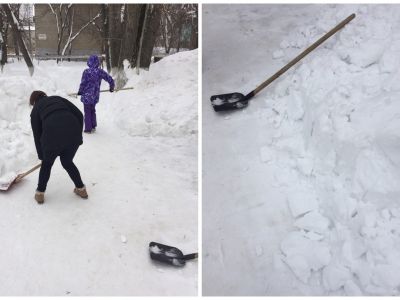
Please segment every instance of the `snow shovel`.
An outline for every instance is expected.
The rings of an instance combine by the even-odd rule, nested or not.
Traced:
[[[35,166],[26,172],[24,173],[18,174],[13,180],[8,183],[1,184],[0,187],[0,191],[6,191],[15,183],[17,183],[23,179],[21,178],[23,178],[37,169],[41,167],[41,163],[39,163],[39,164]]]
[[[150,242],[149,246],[150,256],[153,260],[167,264],[175,266],[181,267],[185,266],[187,260],[194,259],[198,257],[198,253],[194,253],[185,255],[177,248],[169,246],[155,242]]]
[[[133,87],[125,87],[127,88],[123,88],[115,90],[113,91],[116,92],[123,90],[131,90],[135,88]],[[77,98],[78,94],[76,93],[70,93],[67,95],[73,97]],[[100,92],[109,92],[109,89],[105,90],[100,90]]]
[[[246,95],[237,92],[226,94],[217,95],[213,95],[210,99],[213,107],[216,112],[234,110],[243,108],[248,105],[248,101],[252,98],[263,89],[283,74],[303,58],[315,49],[330,37],[342,28],[353,19],[357,16],[353,13],[337,25],[305,50],[281,69],[252,91]]]

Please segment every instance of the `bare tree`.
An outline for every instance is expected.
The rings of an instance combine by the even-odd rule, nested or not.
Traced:
[[[93,24],[96,20],[102,16],[102,12],[101,10],[94,16],[82,24],[77,28],[75,22],[75,8],[76,4],[48,4],[51,11],[54,16],[56,21],[57,33],[57,55],[61,56],[65,56],[67,50],[69,49],[69,53],[71,53],[72,47],[72,42],[89,26]],[[57,58],[57,63],[59,60]]]
[[[127,78],[123,68],[124,42],[124,37],[126,26],[126,4],[110,4],[108,8],[108,13],[109,45],[109,53],[111,72],[115,78],[116,86],[117,89],[122,88],[125,84],[127,82]]]
[[[72,4],[63,4],[59,3],[61,4],[48,4],[50,9],[54,16],[56,20],[57,34],[57,55],[61,55],[61,46],[64,39],[65,31],[69,28],[71,20],[72,6]],[[57,59],[58,63],[59,59]]]
[[[166,53],[169,54],[171,47],[171,45],[175,42],[176,38],[176,29],[175,27],[176,23],[174,19],[175,19],[176,15],[174,5],[164,4],[162,6],[161,13],[162,11],[161,18],[161,29],[162,27],[161,33],[162,39]]]
[[[20,19],[19,20],[20,26],[21,26],[25,29],[22,31],[22,35],[28,47],[30,55],[32,56],[33,52],[32,35],[32,31],[31,29],[33,21],[33,4],[21,4],[19,8],[17,9],[20,11],[14,11],[14,15],[19,15]]]
[[[191,30],[190,41],[189,45],[189,49],[194,49],[198,48],[198,5],[196,4],[187,4],[188,9],[187,16],[187,20],[190,26]]]
[[[140,63],[136,65],[142,68],[148,69],[151,63],[151,59],[153,52],[153,50],[158,33],[160,26],[161,10],[162,6],[158,4],[149,4],[147,8],[147,12],[146,17],[144,21],[144,27],[143,25],[144,30],[142,34],[143,40],[140,47],[140,53],[139,57]]]
[[[31,76],[32,76],[34,71],[34,67],[26,46],[19,29],[19,24],[17,19],[11,9],[10,4],[2,4],[2,7],[5,12],[7,16],[8,22],[10,23],[13,33],[14,39],[17,40],[20,49],[23,55],[25,61],[27,65]]]
[[[140,39],[141,35],[144,17],[144,12],[146,8],[146,4],[127,4],[127,20],[125,35],[125,49],[124,53],[125,55],[124,59],[127,59],[132,67],[136,66],[136,61],[139,48]]]
[[[161,29],[158,43],[163,45],[166,53],[169,54],[172,48],[175,48],[178,53],[182,46],[182,41],[187,38],[187,30],[190,30],[190,41],[186,42],[185,46],[191,49],[197,48],[198,24],[198,4],[163,4],[161,10]]]
[[[122,31],[124,19],[120,12],[123,12],[123,4],[110,4],[108,10],[109,15],[108,15],[109,45],[109,49],[110,65],[112,70],[118,69],[120,67],[118,65],[120,58],[121,49],[123,45],[123,33]]]
[[[107,4],[102,4],[102,14],[103,18],[102,27],[101,27],[97,29],[102,33],[103,41],[103,50],[105,54],[106,66],[108,72],[112,71],[111,70],[110,58],[110,54],[109,31],[109,5]]]
[[[1,43],[1,62],[0,60],[1,68],[2,72],[4,67],[4,66],[7,62],[7,56],[8,50],[7,46],[8,38],[8,31],[9,25],[6,14],[5,13],[3,9],[1,9],[0,12],[0,23]]]
[[[61,52],[61,55],[64,56],[66,51],[70,46],[71,48],[72,43],[80,34],[80,33],[90,25],[94,23],[96,19],[98,19],[102,14],[100,10],[97,14],[84,24],[74,33],[74,17],[75,13],[73,5],[72,7],[72,11],[70,15],[70,20],[68,23],[69,26],[68,31],[69,31],[68,36],[65,42],[65,44]]]

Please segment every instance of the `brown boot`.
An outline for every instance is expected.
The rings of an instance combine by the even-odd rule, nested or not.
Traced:
[[[76,188],[74,189],[74,193],[81,197],[82,198],[87,199],[88,197],[87,190],[86,192],[86,188],[85,186],[81,188]]]
[[[34,197],[38,204],[43,204],[44,202],[44,192],[42,192],[36,191],[35,195]]]

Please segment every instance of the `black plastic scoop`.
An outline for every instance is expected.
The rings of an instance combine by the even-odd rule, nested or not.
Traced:
[[[178,248],[162,244],[155,242],[150,242],[149,247],[150,256],[153,260],[171,265],[181,267],[185,266],[187,260],[194,259],[198,257],[198,253],[194,253],[185,255]]]
[[[236,92],[236,93],[225,94],[217,95],[213,95],[210,100],[211,100],[213,106],[215,111],[224,111],[236,109],[240,109],[246,107],[248,104],[248,100],[255,95],[254,94],[253,92],[245,96],[245,95]]]
[[[352,14],[337,25],[305,50],[281,69],[268,79],[251,92],[245,96],[245,95],[236,92],[227,94],[213,95],[210,99],[213,107],[216,112],[234,110],[243,108],[247,106],[250,99],[284,73],[297,63],[299,61],[333,35],[342,28],[353,19],[355,18],[356,14]]]

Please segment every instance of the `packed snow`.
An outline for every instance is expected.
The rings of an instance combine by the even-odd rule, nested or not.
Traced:
[[[154,241],[175,246],[186,252],[198,251],[197,240],[197,50],[171,55],[152,65],[149,71],[141,70],[138,76],[134,70],[126,69],[127,87],[134,86],[133,90],[102,93],[97,107],[98,127],[95,134],[86,134],[75,159],[89,194],[89,200],[82,200],[73,194],[73,184],[59,162],[55,162],[45,196],[45,205],[38,205],[33,198],[37,183],[38,171],[29,175],[6,192],[0,192],[0,237],[2,248],[0,259],[0,294],[12,296],[69,296],[197,295],[197,263],[195,259],[179,269],[153,262],[149,256],[148,243]],[[35,150],[30,124],[29,95],[34,90],[43,90],[48,94],[66,97],[83,111],[83,103],[67,94],[77,92],[83,70],[87,67],[85,62],[63,62],[58,65],[53,61],[35,62],[35,74],[31,78],[24,63],[15,60],[5,66],[0,76],[0,174],[1,182],[7,182],[17,174],[26,171],[39,162]],[[103,82],[102,89],[108,89],[107,83]]]
[[[205,218],[203,222],[204,250],[203,280],[205,295],[237,294],[247,295],[400,295],[400,153],[400,105],[398,100],[400,96],[400,5],[360,5],[258,5],[206,6],[203,12],[204,35],[203,74],[204,211]],[[212,94],[235,92],[249,92],[351,13],[357,14],[355,19],[278,80],[255,97],[246,109],[229,113],[229,119],[212,111],[209,99]],[[236,47],[239,43],[247,47]]]

